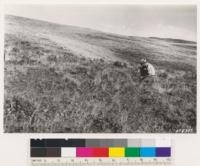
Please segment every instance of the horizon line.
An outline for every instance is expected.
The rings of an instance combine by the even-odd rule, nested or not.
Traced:
[[[33,20],[49,23],[63,26],[69,26],[78,28],[82,28],[94,31],[96,31],[104,33],[108,33],[116,35],[118,35],[126,37],[133,37],[148,38],[157,38],[162,40],[163,39],[179,40],[193,42],[197,43],[197,40],[188,40],[181,38],[164,37],[156,36],[142,36],[128,35],[117,33],[110,32],[102,30],[90,28],[90,27],[79,26],[70,24],[64,24],[56,22],[54,22],[46,20],[36,18],[28,17],[17,15],[10,14],[6,13],[8,14],[5,13],[4,16],[4,20],[6,16],[20,17],[23,18]]]

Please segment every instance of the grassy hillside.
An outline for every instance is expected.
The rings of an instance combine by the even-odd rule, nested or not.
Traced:
[[[115,132],[119,133],[124,132],[176,132],[180,129],[188,129],[192,132],[196,132],[196,43],[194,42],[176,39],[148,38],[127,36],[105,33],[85,28],[61,25],[36,20],[13,16],[6,16],[5,37],[5,79],[4,126],[5,132],[107,132]],[[158,75],[158,80],[156,86],[146,83],[140,84],[138,78],[137,67],[139,60],[145,56],[155,67]]]

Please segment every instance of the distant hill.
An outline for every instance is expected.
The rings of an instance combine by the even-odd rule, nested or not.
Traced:
[[[131,37],[106,33],[86,28],[77,27],[73,26],[61,25],[53,23],[25,18],[7,15],[6,20],[7,33],[15,35],[20,34],[24,39],[29,40],[38,40],[38,37],[40,37],[40,41],[45,38],[46,40],[48,39],[74,52],[75,55],[79,55],[91,58],[101,58],[114,61],[118,59],[132,63],[138,63],[141,58],[144,57],[148,58],[148,60],[157,64],[163,67],[163,64],[173,66],[180,67],[185,64],[190,65],[196,67],[196,49],[196,43],[189,41],[185,41],[177,39],[146,38],[142,37]],[[189,43],[192,47],[188,47],[184,43]],[[14,24],[14,27],[8,26]],[[23,29],[23,35],[21,34]]]
[[[180,43],[193,44],[195,45],[196,43],[197,42],[180,39],[168,38],[151,37],[149,38],[153,39],[162,40],[171,42],[176,43]]]
[[[150,37],[136,37],[119,35],[110,33],[106,33],[92,29],[58,24],[16,16],[5,15],[5,79],[4,126],[5,132],[93,132],[108,133],[113,132],[118,133],[137,132],[176,132],[180,129],[188,129],[192,132],[196,132],[196,51],[196,43],[194,42],[177,39]],[[140,59],[145,57],[156,67],[158,77],[155,86],[139,82],[139,76],[137,69]]]

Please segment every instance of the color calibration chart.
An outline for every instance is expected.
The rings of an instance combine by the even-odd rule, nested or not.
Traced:
[[[31,161],[31,166],[148,166],[172,166],[172,155],[171,140],[167,139],[31,139],[30,155]]]

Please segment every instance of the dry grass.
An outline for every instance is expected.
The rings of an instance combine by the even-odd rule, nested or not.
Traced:
[[[100,132],[114,133],[141,132],[175,132],[180,129],[192,129],[191,132],[196,132],[196,52],[194,47],[180,46],[182,42],[179,41],[178,46],[171,44],[171,40],[162,40],[155,38],[126,37],[103,33],[72,27],[59,27],[55,24],[43,23],[31,20],[11,16],[8,20],[5,38],[5,77],[4,128],[5,132]],[[138,76],[136,67],[138,62],[141,57],[147,57],[156,67],[158,74],[157,83],[151,84],[151,79],[139,84]],[[30,32],[40,29],[40,33],[45,33],[45,35],[34,35]],[[72,44],[68,46],[69,40],[81,46],[76,48]],[[96,59],[91,58],[93,53],[97,58],[100,53],[100,58]],[[16,25],[15,29],[10,26],[11,23]],[[22,25],[25,30],[21,33]],[[55,31],[59,29],[59,34]],[[173,53],[168,51],[173,49]],[[44,28],[39,29],[39,26]]]

